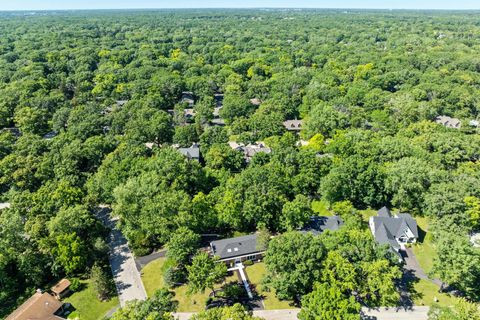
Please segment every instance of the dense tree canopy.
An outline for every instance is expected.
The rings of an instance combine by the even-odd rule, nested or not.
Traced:
[[[0,310],[8,311],[36,288],[43,287],[63,276],[87,276],[95,261],[105,259],[105,230],[95,213],[99,204],[110,205],[135,255],[143,255],[168,243],[178,262],[186,263],[195,253],[197,234],[253,232],[259,229],[273,233],[292,231],[271,241],[266,258],[270,283],[280,297],[298,300],[314,291],[325,291],[323,284],[341,277],[350,278],[323,302],[348,301],[355,291],[357,300],[375,305],[390,304],[397,298],[392,286],[398,279],[398,269],[387,249],[376,246],[355,210],[389,205],[431,219],[437,247],[451,247],[456,250],[437,250],[435,269],[443,281],[465,293],[470,299],[478,299],[478,251],[469,244],[467,236],[480,228],[480,136],[475,121],[480,117],[480,61],[478,57],[480,28],[476,12],[415,12],[315,10],[195,10],[150,11],[142,10],[133,12],[109,11],[43,13],[38,15],[0,12],[0,202],[9,202],[11,207],[0,211]],[[316,237],[293,232],[308,222],[312,200],[328,201],[346,222],[346,229]],[[248,146],[262,141],[272,152],[252,155],[230,145],[229,141]],[[175,149],[188,146],[200,142],[200,161],[191,160]],[[460,120],[461,126],[453,129],[435,122],[440,114]],[[286,131],[284,120],[303,119],[300,134]],[[446,225],[457,232],[442,236],[442,226]],[[338,273],[323,273],[323,269],[340,268]],[[196,265],[212,265],[195,257]],[[189,91],[193,106],[183,97]]]

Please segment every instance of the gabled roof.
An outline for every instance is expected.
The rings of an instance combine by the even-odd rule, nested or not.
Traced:
[[[298,131],[302,130],[303,122],[304,121],[300,120],[294,119],[296,120],[287,120],[283,122],[283,124],[288,131]]]
[[[400,246],[398,242],[394,239],[394,235],[389,231],[383,222],[381,222],[375,229],[375,238],[378,243],[383,244],[387,244],[391,246],[395,249],[398,250],[400,249]]]
[[[418,238],[418,229],[417,224],[415,220],[410,214],[399,214],[393,217],[391,215],[390,211],[387,207],[383,207],[383,208],[379,210],[377,216],[371,217],[371,221],[373,222],[373,233],[375,238],[379,243],[384,244],[391,244],[394,248],[398,248],[398,244],[396,240],[402,236],[406,229],[410,230],[415,238]]]
[[[300,231],[303,233],[309,232],[315,235],[321,234],[326,230],[337,231],[343,224],[343,220],[338,216],[332,216],[328,217],[324,216],[315,216],[311,218],[309,224]]]
[[[381,217],[391,217],[391,213],[389,209],[385,206],[381,208],[377,213],[378,216]]]
[[[190,159],[197,159],[197,161],[200,157],[200,149],[198,145],[199,144],[193,144],[191,147],[187,148],[178,148],[177,150],[185,156]]]
[[[258,235],[254,234],[247,235],[233,238],[221,239],[223,240],[212,241],[210,244],[214,255],[219,257],[221,259],[225,259],[258,253],[264,251],[264,248],[257,248],[257,236]]]
[[[63,304],[48,293],[43,293],[38,291],[26,301],[5,319],[8,320],[32,320],[37,319],[46,320],[63,319],[54,314],[61,308]]]

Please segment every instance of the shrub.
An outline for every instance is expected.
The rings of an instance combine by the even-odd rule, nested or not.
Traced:
[[[250,266],[254,264],[253,261],[249,260],[245,260],[243,263],[244,266]]]

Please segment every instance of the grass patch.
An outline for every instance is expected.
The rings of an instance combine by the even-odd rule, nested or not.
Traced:
[[[432,269],[433,265],[433,260],[436,255],[436,250],[435,246],[432,241],[432,235],[428,232],[429,222],[426,217],[415,217],[419,228],[419,241],[411,247],[415,255],[418,262],[427,275]]]
[[[164,272],[168,266],[168,261],[166,258],[162,257],[151,262],[144,267],[141,272],[142,280],[148,297],[152,296],[154,292],[158,289],[165,287],[163,276]],[[175,294],[175,298],[174,299],[178,301],[178,312],[198,312],[203,311],[210,292],[209,288],[203,293],[199,293],[190,295],[187,293],[188,289],[188,285],[182,285],[184,286],[177,287],[172,290]],[[225,279],[225,282],[237,281],[238,277],[234,274]]]
[[[246,272],[251,284],[255,286],[257,290],[257,292],[265,297],[264,301],[265,309],[269,310],[280,309],[291,309],[295,307],[290,306],[290,301],[282,301],[277,298],[274,290],[269,291],[271,292],[264,291],[261,282],[266,272],[265,264],[262,262],[260,263],[255,263],[254,265],[246,267]]]
[[[80,282],[84,285],[84,289],[78,292],[75,292],[66,298],[61,301],[70,303],[76,310],[73,313],[69,315],[68,319],[78,318],[81,320],[92,320],[103,319],[106,313],[120,304],[117,296],[114,297],[107,301],[102,302],[98,300],[95,292],[89,280],[85,280]]]
[[[440,288],[435,284],[427,280],[421,279],[417,282],[413,286],[415,292],[417,293],[417,297],[414,298],[414,304],[420,306],[430,306],[435,303],[434,299],[437,298],[438,300],[438,304],[442,306],[451,306],[455,304],[459,299],[447,294],[438,292]]]
[[[311,206],[313,211],[319,216],[332,216],[333,214],[329,209],[329,204],[327,201],[323,200],[313,200]]]
[[[377,210],[376,210],[369,208],[370,209],[358,210],[358,211],[362,217],[364,221],[369,222],[369,218],[377,215]]]

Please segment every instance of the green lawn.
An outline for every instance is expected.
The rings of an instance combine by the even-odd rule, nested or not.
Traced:
[[[427,274],[431,271],[433,264],[433,259],[436,254],[436,250],[431,238],[433,236],[428,231],[428,227],[429,223],[427,218],[423,217],[415,217],[419,228],[419,239],[417,244],[413,245],[412,249],[419,263],[422,268]]]
[[[331,211],[329,211],[329,204],[327,201],[323,200],[314,200],[311,205],[312,209],[317,215],[322,216],[331,216],[333,215]]]
[[[372,209],[368,208],[370,209],[360,210],[359,211],[359,212],[363,218],[367,223],[369,222],[369,218],[377,215],[377,210]]]
[[[166,261],[168,263],[166,258],[160,258],[153,261],[146,265],[141,271],[143,283],[148,296],[150,296],[158,289],[165,287],[163,276],[164,271],[167,267]],[[175,298],[178,302],[178,312],[195,312],[204,311],[210,290],[207,289],[204,294],[200,293],[189,295],[187,292],[189,288],[185,285],[173,289],[175,293]],[[225,278],[225,282],[235,281],[238,279],[236,275]]]
[[[98,300],[89,280],[81,281],[85,286],[83,290],[74,293],[61,301],[72,304],[72,306],[76,309],[73,313],[69,315],[68,319],[73,319],[77,318],[81,320],[92,320],[103,319],[106,313],[119,305],[119,300],[116,296],[108,301],[102,302]]]
[[[458,299],[452,296],[443,293],[439,293],[439,287],[435,284],[427,280],[421,279],[413,285],[414,291],[416,293],[413,300],[415,305],[422,306],[428,306],[432,305],[435,301],[434,300],[436,297],[438,300],[438,304],[442,306],[450,306],[455,304]]]
[[[260,263],[255,263],[254,265],[246,267],[246,272],[251,284],[256,286],[257,292],[265,297],[264,301],[265,309],[269,310],[280,309],[290,309],[295,307],[290,306],[290,301],[280,301],[276,296],[274,290],[269,291],[271,292],[264,291],[262,287],[261,282],[266,272],[265,264],[262,262]]]

